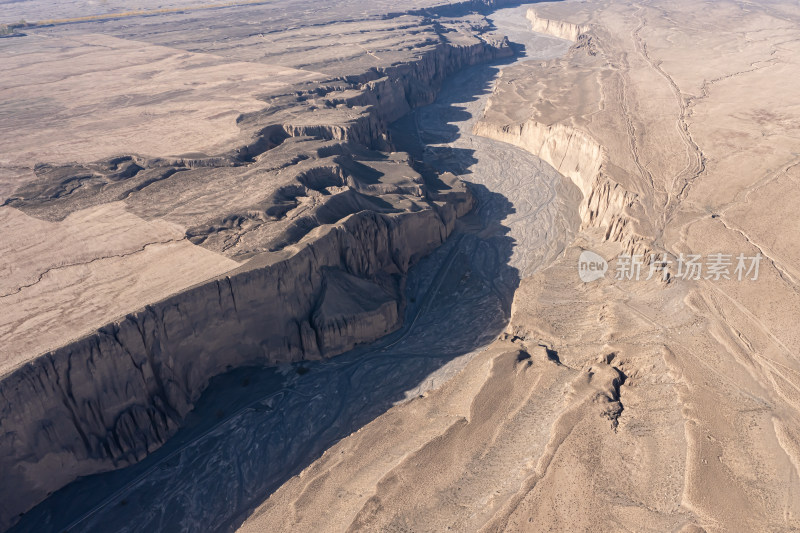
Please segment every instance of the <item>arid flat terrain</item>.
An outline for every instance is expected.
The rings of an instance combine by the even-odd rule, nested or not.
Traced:
[[[790,1],[501,2],[299,2],[58,4],[29,0],[2,4],[0,23],[17,23],[19,35],[0,39],[0,252],[0,529],[19,531],[792,531],[800,528],[800,247],[797,243],[800,122],[800,7]]]

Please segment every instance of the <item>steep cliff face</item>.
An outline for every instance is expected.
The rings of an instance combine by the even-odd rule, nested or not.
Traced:
[[[631,216],[631,210],[637,200],[637,195],[624,187],[613,178],[606,149],[586,132],[561,119],[544,122],[531,118],[518,122],[510,121],[508,109],[494,110],[493,103],[506,101],[513,90],[506,91],[501,82],[496,88],[483,116],[474,126],[474,133],[520,147],[536,155],[574,183],[584,195],[579,208],[583,229],[600,228],[605,239],[621,243],[628,252],[645,252],[648,247],[644,239],[635,228],[635,218]],[[588,26],[546,19],[538,16],[534,9],[529,9],[527,15],[533,30],[576,42],[570,52],[571,56],[584,55],[593,63],[596,49]],[[501,89],[506,92],[498,94]]]
[[[507,40],[488,37],[464,40],[459,36],[451,38],[457,42],[442,42],[421,53],[417,59],[411,62],[376,68],[359,75],[319,83],[310,83],[299,90],[271,100],[269,110],[250,114],[243,117],[240,124],[245,131],[251,132],[252,140],[245,146],[236,150],[235,156],[253,158],[263,153],[288,137],[312,136],[325,139],[353,141],[377,149],[392,148],[386,136],[386,125],[404,115],[414,108],[433,102],[445,77],[468,66],[514,55]],[[341,109],[345,109],[350,113],[342,114]]]
[[[527,18],[531,23],[533,31],[572,41],[577,41],[579,36],[589,30],[588,26],[581,25],[570,23],[565,21],[553,20],[541,17],[536,13],[535,9],[532,8],[527,10]]]
[[[404,275],[412,263],[441,244],[453,230],[456,219],[472,209],[473,201],[465,186],[452,176],[443,176],[435,189],[424,183],[357,184],[338,162],[297,172],[292,198],[305,195],[321,202],[345,196],[372,192],[397,198],[397,205],[380,213],[359,205],[328,220],[318,216],[311,227],[276,251],[252,250],[248,261],[230,274],[193,287],[130,314],[74,342],[32,360],[0,380],[0,468],[6,480],[0,499],[0,529],[11,525],[17,516],[77,477],[133,464],[163,444],[176,430],[212,377],[235,367],[331,357],[397,329],[402,321]],[[219,168],[233,173],[269,159],[271,151],[293,138],[312,138],[314,150],[341,152],[334,140],[372,150],[391,147],[385,126],[414,107],[433,101],[444,77],[461,68],[512,53],[506,43],[480,41],[461,46],[442,42],[414,61],[323,86],[301,88],[268,111],[243,117],[242,128],[249,140],[234,152],[204,159],[170,160],[129,156],[137,167],[130,177],[146,176],[158,169],[160,179],[124,183],[111,175],[119,165],[92,171],[101,192],[112,186],[126,189],[114,192],[132,205],[147,203],[143,190],[152,191],[174,179],[210,176]],[[57,202],[60,215],[109,199],[92,191],[50,197],[59,186],[51,183],[16,195],[8,204],[36,215],[46,213]],[[276,221],[267,209],[248,220],[248,229]],[[199,235],[196,227],[187,231],[187,238],[204,246],[207,234]],[[70,180],[70,172],[60,168],[54,180]],[[235,228],[237,217],[227,217],[225,223]],[[308,157],[301,154],[291,165]]]
[[[606,239],[622,243],[625,248],[632,251],[640,245],[640,237],[633,232],[630,226],[630,218],[625,211],[635,201],[636,195],[626,190],[605,173],[603,166],[606,156],[602,147],[585,133],[563,124],[546,125],[531,120],[520,124],[504,125],[481,120],[475,123],[474,134],[501,141],[520,147],[536,155],[574,183],[584,195],[580,207],[580,215],[583,229],[595,227],[604,229]]]
[[[8,492],[2,502],[5,521],[76,477],[133,463],[164,443],[192,407],[211,377],[233,367],[251,364],[267,364],[332,356],[388,333],[400,326],[400,294],[403,276],[414,259],[433,250],[449,235],[455,217],[471,206],[466,200],[458,210],[449,205],[437,210],[386,216],[366,212],[353,215],[335,226],[323,228],[290,251],[291,257],[268,265],[253,266],[182,293],[137,312],[77,342],[36,359],[0,382],[3,422],[0,458]]]

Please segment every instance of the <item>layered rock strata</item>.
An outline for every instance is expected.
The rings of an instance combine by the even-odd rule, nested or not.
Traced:
[[[614,177],[615,167],[610,161],[607,150],[568,116],[547,116],[547,112],[534,109],[525,115],[529,102],[521,102],[515,107],[522,112],[508,112],[513,105],[493,106],[496,102],[504,104],[514,100],[515,87],[508,87],[507,83],[498,83],[482,118],[474,126],[474,134],[505,142],[527,150],[551,165],[560,173],[571,180],[581,191],[583,198],[579,209],[583,229],[598,228],[602,231],[605,239],[621,243],[630,253],[647,251],[650,245],[636,226],[639,220],[630,213],[639,209],[637,194],[627,189]],[[589,26],[542,18],[532,8],[526,11],[532,30],[575,42],[566,58],[551,62],[552,68],[557,68],[560,62],[571,62],[597,70],[605,67],[603,58],[599,56]],[[574,77],[567,82],[584,85],[579,71],[575,73],[567,71],[562,75]]]

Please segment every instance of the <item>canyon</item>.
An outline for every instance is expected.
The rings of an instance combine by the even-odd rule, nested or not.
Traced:
[[[240,132],[229,149],[209,156],[196,150],[180,156],[106,155],[117,146],[92,146],[104,158],[84,163],[55,160],[35,164],[35,178],[12,178],[3,206],[4,221],[14,235],[2,244],[10,273],[4,293],[2,406],[3,438],[0,447],[7,488],[3,496],[3,523],[77,477],[137,462],[172,436],[212,377],[235,367],[331,357],[396,330],[402,321],[404,279],[410,265],[446,240],[457,218],[472,209],[472,196],[452,174],[423,178],[407,155],[389,151],[385,125],[417,106],[431,101],[444,77],[467,65],[511,55],[507,43],[460,35],[456,26],[433,26],[422,17],[409,17],[405,24],[386,26],[395,36],[419,26],[414,57],[349,78],[335,76],[307,82],[281,66],[277,70],[296,85],[287,93],[270,94],[268,108],[234,117]],[[22,137],[18,153],[9,142],[9,167],[50,152],[60,137],[30,154],[31,139]],[[30,52],[18,53],[16,79],[27,82],[28,61],[48,45],[46,36],[33,37]],[[127,53],[127,44],[105,35],[100,40]],[[64,68],[87,68],[91,63],[80,57]],[[140,62],[123,68],[127,76],[138,76]],[[437,32],[456,34],[445,40]]]
[[[796,260],[797,95],[786,82],[797,75],[800,11],[791,2],[579,2],[568,0],[504,8],[505,2],[412,3],[401,12],[378,0],[345,18],[302,2],[280,12],[258,4],[170,9],[135,26],[112,4],[101,22],[65,20],[78,14],[63,6],[65,21],[23,29],[26,35],[0,41],[10,81],[0,90],[12,122],[0,130],[0,223],[4,225],[0,379],[0,467],[3,473],[0,528],[22,531],[197,530],[607,531],[656,529],[681,531],[792,530],[799,527],[800,454]],[[688,278],[673,270],[686,255],[761,258],[756,277],[715,276]],[[606,274],[586,284],[577,274],[585,251],[608,263]],[[626,256],[643,258],[641,279],[623,276]],[[109,76],[91,66],[113,58],[119,71]],[[109,110],[105,122],[85,118],[88,108]],[[103,89],[75,98],[87,85]],[[44,60],[56,66],[33,71]]]
[[[796,143],[797,97],[775,87],[775,80],[797,70],[798,10],[786,3],[688,2],[599,3],[557,2],[531,5],[531,27],[574,42],[568,53],[549,61],[520,62],[502,68],[488,102],[471,131],[525,149],[551,165],[580,189],[579,230],[563,252],[519,280],[505,331],[447,383],[397,406],[336,444],[268,497],[243,524],[240,531],[290,530],[531,531],[792,531],[798,527],[797,339],[797,293],[789,231],[797,221],[784,207],[792,202],[797,178]],[[675,267],[687,255],[731,257],[730,276],[686,277]],[[578,275],[582,253],[591,252],[608,263],[605,274],[585,283]],[[734,274],[737,256],[763,258],[757,279]],[[626,277],[624,257],[642,257],[641,277]],[[673,267],[665,276],[657,266],[661,261]]]

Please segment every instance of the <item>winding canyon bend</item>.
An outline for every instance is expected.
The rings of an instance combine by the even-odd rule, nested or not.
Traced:
[[[386,2],[342,2],[337,7],[287,2],[219,7],[197,4],[144,17],[137,13],[16,29],[22,34],[0,40],[4,70],[0,188],[3,259],[0,380],[0,527],[29,531],[187,530],[618,531],[788,531],[800,528],[800,364],[798,357],[797,153],[800,98],[790,81],[799,76],[800,10],[795,2],[773,1],[546,2],[509,8],[488,0],[456,3],[415,2],[399,11]],[[690,278],[657,270],[657,261],[674,266],[686,255],[733,257],[730,275]],[[608,274],[585,284],[578,276],[579,256],[587,249],[610,263]],[[645,257],[640,280],[614,275],[624,253]],[[762,258],[755,280],[733,272],[737,255]],[[65,4],[63,19],[78,16]],[[48,7],[28,0],[29,11]]]

